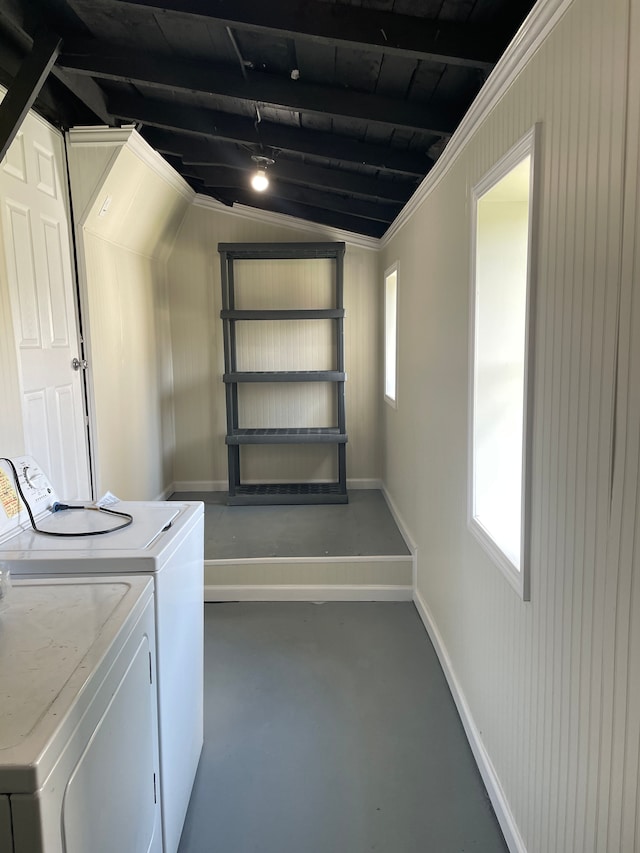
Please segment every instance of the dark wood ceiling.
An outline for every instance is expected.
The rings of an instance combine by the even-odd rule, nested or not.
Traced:
[[[0,82],[10,87],[38,39],[54,34],[63,39],[56,60],[36,101],[35,108],[61,127],[83,124],[135,124],[143,137],[164,156],[196,191],[228,205],[243,204],[371,236],[382,236],[436,160],[534,2],[528,0],[207,0],[0,0]],[[254,192],[248,182],[256,164],[251,157],[267,157],[275,162],[267,168],[271,186],[263,193]]]

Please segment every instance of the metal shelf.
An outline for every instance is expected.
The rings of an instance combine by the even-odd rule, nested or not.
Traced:
[[[219,313],[222,320],[269,320],[332,319],[345,318],[345,308],[332,308],[330,309],[266,309],[224,309]]]
[[[263,382],[342,382],[346,381],[346,373],[332,370],[322,370],[320,371],[238,371],[223,374],[223,381],[230,384],[234,383],[249,382],[254,383]]]
[[[346,443],[348,439],[346,433],[342,433],[336,426],[328,428],[279,428],[235,429],[231,434],[227,435],[225,440],[227,445],[246,444],[295,444],[330,443]]]
[[[344,341],[343,267],[345,244],[340,242],[318,243],[220,243],[218,247],[221,263],[222,307],[220,314],[223,326],[225,369],[223,380],[226,391],[227,428],[226,442],[228,453],[229,489],[227,501],[229,505],[347,503],[346,466],[345,384],[347,377],[345,370]],[[241,260],[300,259],[314,259],[319,258],[335,260],[335,300],[333,305],[322,309],[297,308],[291,309],[236,309],[236,279],[234,263]],[[239,371],[237,361],[237,321],[325,320],[335,324],[335,370]],[[306,383],[311,382],[334,383],[337,427],[307,428],[241,428],[239,424],[238,385],[242,383]],[[334,444],[337,458],[337,483],[310,483],[247,485],[241,482],[241,447],[247,445]]]
[[[298,504],[307,504],[348,503],[348,496],[339,483],[294,483],[292,484],[276,484],[242,485],[236,486],[235,493],[229,496],[226,502],[230,505]]]
[[[343,257],[347,245],[343,242],[316,242],[302,243],[219,243],[218,250],[220,254],[232,260],[237,259],[304,259],[323,258],[334,259]]]

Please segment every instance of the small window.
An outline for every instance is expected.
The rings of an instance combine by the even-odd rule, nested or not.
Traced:
[[[398,314],[397,310],[398,300],[398,263],[396,262],[385,272],[384,283],[385,352],[384,375],[384,398],[392,406],[397,407],[397,328]]]
[[[471,334],[471,382],[469,525],[471,530],[524,600],[529,600],[529,494],[531,355],[532,282],[532,256],[534,129],[492,169],[473,190],[473,256]]]

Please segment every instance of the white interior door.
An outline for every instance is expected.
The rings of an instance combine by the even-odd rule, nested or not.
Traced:
[[[73,369],[73,359],[81,359],[77,318],[77,304],[70,243],[70,219],[62,134],[30,111],[0,166],[1,220],[20,374],[26,452],[38,461],[60,495],[67,499],[85,499],[91,496],[88,456],[88,426],[84,411],[82,370]]]

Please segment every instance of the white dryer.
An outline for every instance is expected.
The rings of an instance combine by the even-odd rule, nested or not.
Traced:
[[[110,508],[131,514],[133,520],[129,527],[102,535],[54,537],[34,533],[25,509],[19,509],[12,485],[13,473],[6,463],[0,462],[0,559],[8,563],[14,577],[27,576],[41,577],[87,575],[145,574],[153,577],[157,655],[156,659],[163,853],[176,853],[203,744],[203,720],[204,508],[202,502],[119,502]],[[51,508],[59,499],[45,475],[30,456],[13,459],[26,498],[34,511],[39,528],[62,533],[103,529],[120,521],[90,510],[52,512]]]
[[[158,746],[156,726],[157,704],[149,667],[155,656],[153,584],[149,577],[17,581],[0,616],[0,682],[3,691],[0,706],[0,850],[24,853],[161,853],[160,805],[157,801]]]

